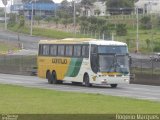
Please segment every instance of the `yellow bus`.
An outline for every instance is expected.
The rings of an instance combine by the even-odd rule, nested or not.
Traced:
[[[88,87],[92,85],[93,84],[98,84],[109,85],[114,88],[119,84],[127,83],[128,84],[130,80],[129,63],[129,57],[127,44],[122,42],[114,41],[110,41],[100,40],[89,38],[67,38],[69,39],[55,40],[42,40],[39,42],[38,65],[38,75],[39,77],[47,79],[49,84],[54,84],[61,83],[64,81],[68,81],[74,83],[82,83],[86,86]]]

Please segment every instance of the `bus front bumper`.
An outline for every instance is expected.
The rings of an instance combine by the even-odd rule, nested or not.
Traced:
[[[130,80],[130,77],[129,76],[115,77],[109,77],[103,76],[101,77],[97,77],[95,82],[99,84],[122,84],[120,83],[124,84],[122,83],[126,84],[129,84]]]

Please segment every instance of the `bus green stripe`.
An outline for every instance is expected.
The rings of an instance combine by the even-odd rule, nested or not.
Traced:
[[[76,77],[78,74],[80,70],[83,59],[84,58],[72,58],[70,63],[69,67],[65,76],[70,77]]]

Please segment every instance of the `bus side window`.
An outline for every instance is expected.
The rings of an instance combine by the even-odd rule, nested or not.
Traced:
[[[46,56],[49,55],[49,45],[42,45],[42,55]]]
[[[72,57],[73,53],[73,45],[66,45],[66,48],[65,55],[69,57]]]
[[[63,45],[58,45],[58,56],[64,56],[65,46]]]
[[[42,55],[43,49],[42,45],[39,45],[39,51],[38,55]]]
[[[56,56],[57,54],[57,45],[51,45],[50,48],[50,53],[52,56]]]
[[[74,57],[81,57],[81,45],[74,45],[74,55],[73,53]]]
[[[89,46],[87,45],[83,45],[82,48],[82,55],[84,58],[88,58],[89,56]]]

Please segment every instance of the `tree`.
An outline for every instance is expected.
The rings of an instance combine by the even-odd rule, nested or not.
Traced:
[[[40,23],[41,18],[42,20],[41,16],[35,16],[35,20],[38,22],[38,26]]]
[[[14,13],[10,13],[10,17],[8,22],[8,26],[14,26],[16,23],[16,14]]]
[[[147,45],[147,50],[150,46],[150,41],[151,40],[147,39],[145,41]]]
[[[88,27],[89,22],[85,20],[83,22],[82,20],[80,24],[81,28],[81,31],[86,30]]]
[[[126,24],[118,24],[116,30],[116,34],[119,36],[124,36],[128,33],[127,32]]]
[[[68,9],[69,5],[68,1],[67,0],[63,0],[61,3],[61,8],[59,8],[64,10],[65,8],[65,10]]]
[[[23,15],[22,14],[19,18],[20,22],[19,20],[19,28],[21,28],[25,26],[25,19]]]
[[[46,17],[45,20],[46,21],[49,23],[52,19],[52,17]]]
[[[60,17],[54,17],[53,21],[56,23],[56,28],[58,28],[59,18]]]
[[[110,14],[123,14],[121,13],[126,14],[130,14],[132,11],[134,7],[134,0],[109,0],[106,2],[107,10],[108,10]]]
[[[152,28],[151,19],[149,16],[143,16],[145,17],[141,18],[140,23],[141,21],[141,27],[144,29],[151,29]]]

